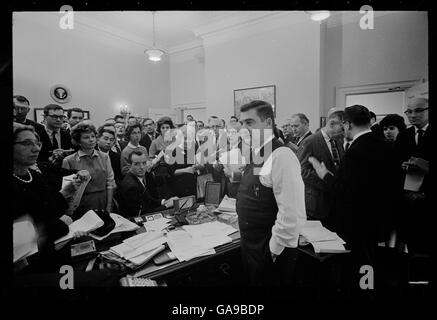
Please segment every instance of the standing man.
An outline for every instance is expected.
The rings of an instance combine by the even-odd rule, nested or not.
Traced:
[[[384,137],[383,130],[380,125],[377,121],[376,115],[375,113],[370,111],[371,119],[370,124],[370,128],[373,133],[379,138],[384,140],[385,139]]]
[[[63,123],[64,111],[61,106],[54,104],[50,104],[44,107],[44,126],[35,128],[41,139],[42,147],[38,157],[38,162],[56,161],[66,156],[63,150],[68,150],[72,148],[71,139],[69,133],[61,128]]]
[[[68,130],[66,131],[70,131],[70,129],[78,123],[82,121],[84,118],[83,110],[75,107],[76,108],[72,108],[67,111],[68,123]]]
[[[143,135],[139,143],[146,148],[149,153],[150,146],[152,142],[157,136],[155,128],[155,124],[153,120],[150,118],[145,118],[143,122]]]
[[[30,104],[29,100],[25,97],[20,95],[15,95],[13,98],[13,114],[14,122],[16,122],[25,125],[30,125],[34,127],[35,128],[40,127],[41,129],[42,125],[35,122],[31,120],[26,118],[28,113],[30,110]]]
[[[116,133],[116,140],[113,147],[112,148],[113,151],[121,154],[122,150],[126,147],[128,143],[125,139],[125,126],[124,122],[116,122],[114,125]]]
[[[344,135],[351,141],[351,145],[345,154],[335,175],[327,169],[326,164],[312,157],[308,158],[320,179],[331,188],[336,197],[336,213],[338,217],[336,228],[337,233],[344,239],[351,249],[352,267],[348,270],[351,272],[349,280],[356,293],[364,293],[359,286],[361,276],[360,269],[363,265],[368,265],[374,268],[375,280],[375,289],[379,286],[383,280],[384,276],[376,276],[381,274],[381,267],[376,259],[376,250],[378,242],[388,241],[389,235],[388,224],[392,218],[394,201],[396,202],[396,164],[393,151],[386,143],[375,136],[370,129],[370,111],[365,107],[358,104],[345,108],[343,118]],[[363,290],[368,292],[373,290]]]
[[[297,153],[302,169],[302,177],[305,184],[305,201],[307,217],[310,220],[320,220],[325,227],[330,227],[328,220],[333,209],[335,195],[326,183],[318,177],[308,158],[313,157],[324,163],[328,170],[334,174],[336,173],[344,153],[343,146],[343,140],[338,138],[343,132],[343,111],[336,111],[328,117],[325,127],[308,137],[302,144]]]
[[[311,135],[311,131],[309,129],[309,121],[307,117],[302,113],[298,113],[293,115],[292,116],[290,122],[291,131],[293,135],[294,141],[293,141],[287,145],[296,153],[301,144],[307,137]]]
[[[402,166],[404,173],[401,178],[404,182],[406,173],[423,181],[417,190],[404,190],[405,210],[405,214],[403,226],[409,252],[415,253],[420,252],[431,252],[431,246],[432,242],[430,238],[432,231],[429,224],[422,222],[431,220],[429,208],[430,202],[430,180],[429,170],[431,158],[432,142],[432,132],[429,124],[428,103],[428,99],[422,98],[415,98],[410,101],[405,112],[412,127],[398,134],[395,144],[398,160],[398,166]]]
[[[301,228],[306,219],[305,210],[304,185],[301,176],[300,164],[295,154],[288,148],[283,146],[273,135],[274,121],[273,107],[265,101],[256,100],[242,106],[240,119],[243,123],[243,127],[248,130],[251,138],[252,155],[250,163],[245,169],[238,192],[236,205],[240,227],[242,256],[245,269],[249,277],[250,285],[289,285],[293,283],[294,267],[296,263],[298,239]]]

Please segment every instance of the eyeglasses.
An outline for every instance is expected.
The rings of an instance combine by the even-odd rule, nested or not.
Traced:
[[[419,108],[412,110],[409,109],[404,112],[404,114],[409,115],[413,113],[413,112],[417,114],[422,112],[428,109],[428,107],[426,108]]]
[[[43,145],[42,144],[40,141],[25,140],[21,141],[18,141],[13,144],[18,144],[22,145],[26,147],[33,147],[35,146],[39,148]]]
[[[54,119],[63,120],[64,119],[64,115],[46,115],[49,116]]]

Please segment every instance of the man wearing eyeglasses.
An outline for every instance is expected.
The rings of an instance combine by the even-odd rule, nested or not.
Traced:
[[[64,111],[61,106],[54,104],[45,105],[43,112],[44,116],[44,126],[35,129],[41,138],[42,146],[38,159],[38,162],[57,162],[66,156],[65,151],[72,149],[71,138],[67,131],[61,129],[64,117]]]
[[[430,225],[426,223],[430,217],[425,215],[428,213],[427,207],[429,199],[428,195],[430,187],[429,169],[431,157],[431,127],[429,126],[428,111],[429,106],[427,98],[417,97],[409,101],[405,113],[409,121],[412,126],[398,135],[395,143],[395,147],[399,158],[399,163],[402,167],[406,176],[413,176],[420,180],[417,190],[410,190],[414,188],[407,187],[404,191],[405,207],[405,231],[407,234],[406,239],[409,252],[416,253],[414,252],[425,250],[426,242],[425,236],[427,232],[423,231],[422,227],[414,225],[415,221],[421,224]]]

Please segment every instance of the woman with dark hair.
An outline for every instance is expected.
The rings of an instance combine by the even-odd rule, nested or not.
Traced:
[[[149,156],[152,157],[156,156],[174,141],[173,137],[171,135],[171,130],[175,128],[172,119],[169,117],[161,117],[157,122],[157,129],[160,135],[155,139],[151,143]]]
[[[383,131],[384,136],[386,141],[393,142],[395,142],[397,137],[399,133],[405,131],[406,129],[406,125],[403,117],[397,114],[390,114],[386,116],[380,121],[380,125]]]
[[[63,167],[69,169],[86,170],[90,172],[91,178],[85,190],[78,208],[76,211],[80,214],[90,210],[105,210],[112,213],[113,199],[113,192],[116,187],[114,174],[108,154],[95,149],[97,141],[96,137],[97,133],[95,127],[89,122],[81,122],[72,128],[71,135],[73,144],[78,145],[79,149],[77,152],[63,159]]]
[[[16,260],[16,266],[30,264],[30,269],[37,271],[59,270],[57,263],[60,257],[54,249],[54,241],[68,233],[69,229],[68,225],[72,223],[72,219],[64,214],[68,206],[66,199],[70,199],[81,182],[90,175],[85,171],[79,171],[73,182],[69,183],[60,191],[48,183],[44,175],[30,168],[35,164],[41,149],[41,142],[39,137],[32,126],[21,125],[14,123],[13,140],[13,149],[12,212],[14,220],[21,220],[26,216],[30,217],[36,229],[38,252],[35,256]],[[14,234],[14,247],[26,241],[26,234]],[[85,233],[76,233],[77,238]]]
[[[135,150],[141,150],[148,156],[147,149],[143,146],[139,144],[142,134],[142,125],[138,123],[127,127],[125,135],[128,142],[127,146],[122,151],[120,160],[121,170],[122,175],[126,175],[130,168],[129,159],[129,155]]]

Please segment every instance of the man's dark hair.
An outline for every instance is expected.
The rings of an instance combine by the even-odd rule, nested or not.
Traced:
[[[145,155],[147,156],[145,152],[143,150],[139,149],[136,149],[132,151],[128,156],[128,163],[131,164],[132,164],[132,155],[134,155],[134,154],[138,156]]]
[[[20,95],[14,95],[13,97],[13,101],[16,100],[21,103],[26,103],[27,105],[31,105],[30,104],[29,100],[25,97]],[[15,106],[15,103],[14,104]]]
[[[370,115],[370,119],[375,119],[376,122],[376,114],[374,112],[370,111],[369,110]]]
[[[133,118],[136,119],[136,117],[134,116],[129,116],[128,120],[129,119]]]
[[[187,114],[189,115],[186,115],[186,118],[190,117],[194,119],[194,118],[191,114]]]
[[[246,112],[253,109],[257,110],[257,114],[263,122],[264,121],[269,117],[272,121],[272,125],[274,128],[274,118],[273,107],[267,102],[260,100],[255,100],[241,106],[240,108],[240,112]]]
[[[68,109],[67,114],[67,115],[70,120],[72,112],[75,112],[82,113],[82,116],[84,116],[84,111],[81,109],[77,107],[73,107],[75,108]]]
[[[116,135],[114,130],[112,130],[110,126],[108,126],[102,125],[104,126],[100,126],[97,131],[97,135],[99,138],[103,136],[104,133],[108,133],[114,136],[114,139]]]
[[[113,119],[114,119],[116,122],[118,118],[119,119],[120,118],[124,120],[124,117],[121,115],[115,115]]]
[[[370,123],[370,118],[371,118],[369,110],[364,106],[360,105],[354,105],[348,107],[344,109],[344,113],[343,120],[351,123],[355,125],[356,126],[368,126]]]
[[[238,123],[239,119],[235,116],[231,116],[230,119],[235,119]]]
[[[50,104],[45,106],[43,111],[44,115],[48,115],[50,110],[56,111],[57,110],[63,110],[63,109],[60,105],[54,104]]]
[[[142,121],[143,126],[145,126],[145,122],[149,120],[153,122],[151,123],[154,124],[154,120],[150,118],[144,118],[143,123]]]
[[[308,125],[309,124],[309,120],[305,114],[301,113],[297,113],[291,116],[294,117],[298,117],[300,119],[301,123]]]
[[[330,114],[328,118],[327,118],[328,120],[333,119],[337,119],[342,122],[343,120],[344,115],[344,111],[340,110],[338,111],[336,111]]]
[[[133,125],[131,125],[126,128],[125,137],[127,141],[130,141],[130,136],[135,128],[139,128],[141,133],[143,129],[142,130],[142,125],[137,123]]]

